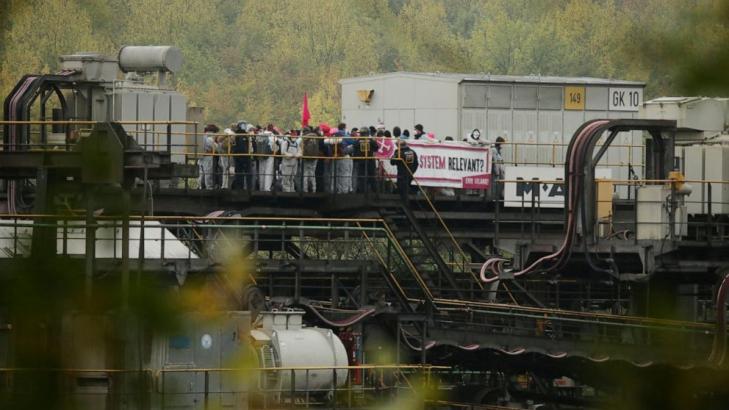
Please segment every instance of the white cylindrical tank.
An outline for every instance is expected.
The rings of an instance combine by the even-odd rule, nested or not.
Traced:
[[[280,371],[281,389],[286,392],[292,388],[292,373],[294,380],[294,390],[301,391],[327,390],[335,386],[340,387],[346,383],[348,373],[347,369],[331,369],[336,366],[348,366],[347,353],[340,339],[330,329],[310,328],[302,328],[291,330],[274,330],[271,336],[271,343],[278,358],[278,366],[285,368],[298,367],[306,367],[312,370],[284,370]]]
[[[177,72],[182,66],[183,59],[181,50],[179,48],[170,46],[125,46],[120,49],[118,57],[118,62],[119,66],[123,72],[149,72],[162,71]]]

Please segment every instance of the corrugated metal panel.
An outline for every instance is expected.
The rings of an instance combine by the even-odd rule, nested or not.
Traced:
[[[487,113],[486,122],[487,137],[490,141],[494,141],[497,137],[501,136],[507,141],[511,141],[512,119],[512,114],[511,110],[495,109],[489,109]],[[505,145],[502,150],[502,153],[505,160],[511,158],[512,153],[512,149],[510,145]]]
[[[513,107],[523,109],[536,109],[538,104],[538,86],[514,86],[514,96]]]
[[[143,91],[136,95],[138,100],[137,121],[153,121],[154,103],[154,99],[152,94]],[[140,124],[136,126],[136,131],[135,136],[138,142],[144,146],[153,144],[153,140],[152,127],[146,125]]]
[[[487,86],[478,84],[464,84],[461,89],[462,93],[462,108],[486,108],[487,92]]]
[[[563,111],[563,139],[565,144],[562,148],[562,158],[565,158],[567,148],[566,144],[568,144],[578,127],[584,123],[587,119],[585,117],[587,113],[583,111]]]
[[[520,163],[531,164],[535,164],[537,160],[537,130],[537,112],[532,110],[513,110],[513,136],[511,142],[516,143],[524,143],[524,145],[519,147],[516,156],[516,160]]]
[[[461,135],[454,135],[454,140],[460,140],[466,137],[474,129],[479,129],[484,137],[488,140],[486,122],[486,111],[482,109],[463,109],[461,116]]]
[[[722,146],[710,146],[705,148],[705,158],[704,165],[705,179],[713,181],[725,181],[729,180],[729,148]],[[729,185],[725,184],[711,183],[711,204],[712,214],[725,213],[729,212]],[[707,201],[708,199],[708,191],[707,193]]]
[[[511,108],[512,96],[512,86],[508,85],[489,85],[488,90],[487,106],[490,108]]]
[[[562,106],[563,88],[561,87],[539,86],[539,110],[561,110]]]
[[[562,145],[563,140],[562,133],[562,113],[559,111],[540,111],[538,114],[538,140],[540,144],[538,151],[538,162],[548,164],[554,163],[559,164],[562,160]]]
[[[175,121],[185,121],[187,113],[187,101],[186,96],[176,93],[170,95],[170,120]],[[184,124],[176,124],[172,126],[172,136],[173,152],[181,153],[187,151],[186,138],[184,134],[186,127]],[[171,156],[174,162],[184,162],[184,156],[180,154]]]
[[[115,115],[114,120],[119,121],[137,121],[137,96],[135,93],[121,92],[115,95],[115,100],[114,104]],[[129,132],[136,130],[137,126],[130,124],[124,124],[123,126],[126,131]]]
[[[586,93],[585,110],[599,110],[606,111],[608,108],[608,87],[586,87]]]
[[[729,180],[729,148],[719,145],[695,145],[682,148],[676,152],[682,153],[683,169],[687,180],[694,180],[724,181]],[[692,214],[703,214],[709,211],[708,203],[711,199],[711,214],[729,212],[729,184],[711,183],[711,195],[709,199],[708,184],[691,183],[692,191],[687,198],[687,213]]]
[[[154,93],[154,121],[168,121],[170,112],[170,97],[166,94],[160,94]],[[158,151],[166,151],[166,125],[162,124],[154,125],[154,147],[149,148]]]
[[[563,114],[563,127],[564,131],[563,133],[566,138],[566,142],[570,139],[580,125],[582,125],[586,120],[586,113],[581,111],[565,111]]]
[[[509,139],[511,137],[512,123],[512,110],[504,110],[490,109],[488,112],[488,117],[487,125],[489,138],[494,139],[499,136]]]

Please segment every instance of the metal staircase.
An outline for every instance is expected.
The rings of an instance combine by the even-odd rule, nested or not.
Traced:
[[[450,267],[446,263],[440,255],[436,246],[426,235],[420,223],[414,216],[411,210],[403,206],[399,212],[381,212],[383,220],[409,259],[416,268],[435,297],[448,297],[463,298]]]

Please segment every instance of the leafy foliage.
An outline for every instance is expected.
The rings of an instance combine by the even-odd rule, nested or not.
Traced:
[[[186,64],[176,80],[179,88],[188,95],[192,103],[207,108],[207,120],[226,124],[242,118],[258,123],[275,122],[287,127],[297,125],[301,98],[307,91],[313,116],[316,121],[336,122],[339,117],[339,78],[398,70],[413,71],[476,72],[499,74],[592,76],[647,81],[647,97],[684,93],[720,93],[729,91],[726,78],[729,2],[720,0],[559,0],[544,2],[517,0],[273,0],[6,0],[0,7],[0,92],[4,96],[24,73],[57,70],[58,55],[81,51],[99,51],[112,55],[124,44],[168,44],[182,47]]]

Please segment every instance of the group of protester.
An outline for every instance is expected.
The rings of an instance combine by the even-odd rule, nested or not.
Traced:
[[[398,127],[388,130],[382,125],[347,129],[346,124],[340,123],[335,128],[323,123],[316,127],[307,126],[299,130],[284,131],[271,124],[264,127],[254,125],[246,121],[239,121],[222,131],[214,124],[208,124],[204,130],[203,154],[199,161],[199,173],[198,186],[202,189],[231,189],[267,191],[278,190],[285,192],[330,192],[335,193],[372,192],[384,189],[382,182],[384,170],[379,167],[376,153],[382,149],[382,141],[390,138],[395,149],[389,162],[397,168],[397,189],[402,196],[406,196],[411,188],[412,178],[418,167],[418,157],[416,152],[408,147],[407,141],[412,139],[430,143],[439,142],[433,133],[426,132],[421,124],[415,125],[412,137],[409,130]],[[481,138],[480,131],[474,129],[464,141],[471,145],[488,145]],[[500,143],[503,139],[498,138],[494,158],[500,155]],[[444,141],[453,141],[452,137],[446,137]]]

